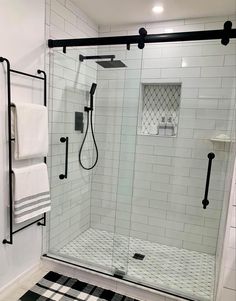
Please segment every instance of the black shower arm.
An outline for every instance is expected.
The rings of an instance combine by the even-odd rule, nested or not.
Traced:
[[[100,59],[98,60],[103,59],[111,59],[111,60],[115,59],[115,55],[104,55],[88,56],[83,56],[81,53],[79,56],[79,61],[83,62],[85,60],[95,60]]]

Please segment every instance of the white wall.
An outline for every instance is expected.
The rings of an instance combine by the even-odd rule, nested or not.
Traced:
[[[30,1],[26,0],[2,0],[0,3],[0,17],[1,37],[0,55],[10,60],[11,68],[35,74],[38,69],[44,69],[45,47],[45,0],[34,0]],[[35,225],[15,235],[13,245],[4,245],[0,243],[0,288],[39,262],[41,252],[42,228]],[[7,208],[8,198],[8,164],[7,141],[7,117],[7,101],[5,64],[0,64],[0,71],[0,138],[0,230],[0,241],[9,233]],[[42,86],[34,81],[14,76],[12,78],[12,100],[16,101],[35,102],[43,101]]]
[[[149,44],[144,47],[142,60],[142,51],[132,44],[131,51],[126,51],[125,46],[100,48],[100,53],[115,54],[128,65],[127,70],[114,70],[98,69],[98,84],[96,120],[96,135],[101,155],[93,176],[92,189],[91,225],[95,228],[127,234],[131,225],[131,235],[137,237],[183,248],[215,254],[222,205],[224,200],[224,183],[229,148],[227,144],[212,143],[209,139],[221,133],[230,134],[231,114],[234,101],[232,94],[233,81],[235,76],[235,40],[225,47],[218,41],[205,41],[203,42],[189,42],[166,44]],[[136,141],[137,124],[136,120],[139,96],[140,81],[153,83],[167,82],[182,83],[179,129],[177,138],[163,138],[138,135]],[[222,28],[226,17],[152,23],[143,25],[149,33],[160,33],[170,29],[174,32],[214,29]],[[210,204],[207,210],[203,210],[201,202],[204,194],[206,173],[208,160],[207,155],[211,150],[215,153],[209,194]],[[124,26],[119,27],[105,26],[100,28],[100,36],[136,34],[140,25]],[[134,178],[132,171],[135,165]],[[132,197],[132,183],[134,188]]]

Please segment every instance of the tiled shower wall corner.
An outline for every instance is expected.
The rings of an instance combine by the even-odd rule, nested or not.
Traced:
[[[49,51],[47,66],[50,76],[49,102],[50,114],[50,131],[51,135],[50,154],[48,161],[50,171],[52,206],[49,235],[50,241],[50,249],[55,250],[66,243],[85,230],[90,227],[90,202],[91,180],[90,173],[81,169],[78,162],[78,153],[82,140],[83,135],[79,132],[74,130],[74,111],[83,111],[84,106],[87,105],[87,98],[86,94],[92,82],[96,82],[96,77],[97,73],[96,66],[85,62],[81,66],[79,63],[79,50],[68,48],[66,54],[63,54],[62,49],[53,49],[53,51]],[[46,22],[47,34],[48,38],[72,38],[93,37],[98,35],[98,27],[71,1],[52,0],[47,2],[47,18]],[[65,165],[65,145],[59,141],[62,136],[69,136],[69,155],[68,178],[63,180],[59,180],[59,174],[64,173]],[[92,153],[92,146],[89,139],[85,146],[83,160],[87,161]],[[97,50],[89,48],[89,50],[83,49],[81,54],[95,54]]]
[[[236,274],[236,212],[235,181],[235,162],[232,162],[232,166],[234,166],[234,176],[232,180],[232,184],[230,201],[230,205],[227,214],[228,215],[227,220],[226,230],[223,248],[224,248],[223,253],[221,268],[220,278],[218,288],[218,296],[217,300],[220,301],[225,301],[223,300],[231,301],[235,300],[236,296],[236,280],[235,282]],[[233,152],[235,160],[235,146]]]
[[[231,41],[227,47],[221,45],[219,41],[208,41],[204,42],[191,42],[164,44],[147,44],[143,51],[143,61],[141,69],[142,51],[133,45],[130,51],[126,51],[125,47],[108,47],[100,48],[99,53],[114,54],[128,65],[127,70],[108,70],[99,68],[97,77],[98,89],[96,100],[96,115],[95,128],[100,154],[98,166],[95,168],[92,180],[91,221],[92,228],[106,230],[182,248],[215,254],[222,206],[224,199],[225,186],[224,182],[229,148],[226,143],[212,143],[210,139],[219,134],[230,134],[230,118],[235,99],[233,88],[235,84],[235,42]],[[182,83],[182,89],[178,134],[177,138],[166,138],[138,135],[136,139],[140,81],[146,83]],[[149,33],[160,33],[170,29],[174,32],[214,29],[222,28],[225,18],[197,19],[148,24],[143,24]],[[207,155],[211,150],[215,153],[209,194],[210,206],[203,211],[201,203],[204,195],[205,183],[208,162]],[[136,34],[140,25],[128,27],[117,27],[105,26],[100,28],[100,36]]]

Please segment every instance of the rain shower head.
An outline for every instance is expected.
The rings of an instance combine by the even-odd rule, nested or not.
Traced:
[[[92,60],[101,59],[101,61],[97,61],[95,62],[101,66],[101,67],[106,68],[120,68],[127,67],[122,61],[118,60],[113,60],[115,59],[115,55],[106,55],[88,56],[84,56],[80,54],[79,59],[82,63],[85,60]],[[102,62],[102,59],[110,59],[108,60],[103,60]]]
[[[120,68],[127,67],[122,61],[118,60],[112,60],[108,61],[96,61],[97,64],[104,68]]]

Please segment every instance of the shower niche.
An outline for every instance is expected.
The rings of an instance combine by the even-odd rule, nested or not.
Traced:
[[[177,135],[179,118],[179,114],[181,95],[181,83],[142,83],[141,103],[140,108],[139,117],[139,123],[138,134],[143,135],[148,135],[164,137],[174,137]]]

